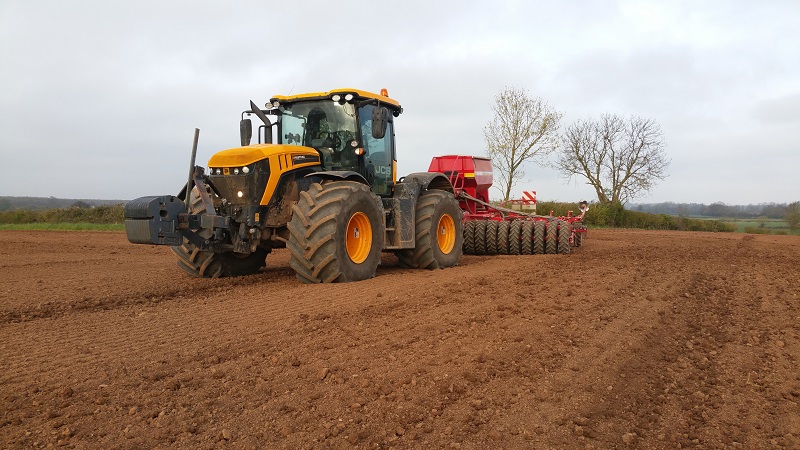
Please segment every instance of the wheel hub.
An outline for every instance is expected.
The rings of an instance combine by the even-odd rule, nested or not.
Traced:
[[[449,254],[453,249],[456,240],[455,231],[455,224],[453,219],[449,214],[443,214],[440,218],[437,225],[437,243],[440,251],[444,254]]]
[[[364,262],[367,258],[370,252],[372,245],[372,228],[368,217],[362,212],[356,212],[350,218],[347,225],[346,234],[346,248],[348,256],[354,263],[359,264]]]

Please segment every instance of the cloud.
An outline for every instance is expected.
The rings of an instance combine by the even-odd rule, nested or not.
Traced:
[[[762,100],[757,102],[752,109],[752,115],[762,123],[767,125],[780,124],[800,124],[800,93],[794,93],[775,98]]]
[[[175,191],[185,177],[194,127],[202,128],[198,161],[204,163],[214,152],[237,144],[239,115],[251,99],[261,105],[273,95],[353,87],[376,91],[385,86],[406,108],[397,123],[400,172],[426,170],[432,154],[484,154],[483,131],[494,95],[506,85],[522,86],[566,113],[565,122],[607,112],[651,116],[661,123],[673,162],[672,175],[642,201],[693,201],[699,197],[735,203],[732,192],[744,185],[754,201],[789,201],[800,192],[786,168],[800,165],[790,129],[798,120],[800,34],[794,24],[800,5],[783,0],[756,5],[742,1],[652,3],[641,1],[561,3],[510,1],[425,2],[416,0],[394,4],[314,1],[252,4],[236,2],[97,2],[75,0],[49,3],[12,1],[0,2],[0,84],[0,195],[125,198]],[[567,184],[553,170],[532,165],[521,187],[538,189],[541,197],[568,200],[594,195],[580,180]]]

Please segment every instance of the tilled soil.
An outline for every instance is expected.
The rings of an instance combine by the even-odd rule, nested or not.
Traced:
[[[1,231],[0,241],[0,448],[74,447],[79,448],[566,448],[800,448],[800,241],[797,237],[592,229],[582,248],[569,255],[463,257],[460,267],[433,271],[400,269],[388,254],[375,279],[349,284],[305,285],[294,279],[285,249],[270,254],[267,268],[252,277],[198,281],[180,271],[167,247],[129,245],[122,233]]]

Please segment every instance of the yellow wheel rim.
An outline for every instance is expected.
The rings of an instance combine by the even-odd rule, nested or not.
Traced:
[[[359,264],[365,261],[370,253],[372,241],[372,229],[371,224],[367,216],[362,212],[357,212],[352,215],[347,224],[346,237],[346,247],[348,256],[354,263]]]
[[[437,227],[437,241],[440,251],[444,254],[448,254],[452,251],[455,244],[456,236],[456,230],[453,218],[449,214],[444,214],[439,219]]]

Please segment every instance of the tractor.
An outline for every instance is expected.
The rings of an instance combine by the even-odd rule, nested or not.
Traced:
[[[125,230],[131,243],[172,246],[179,267],[194,277],[242,276],[258,272],[273,248],[289,248],[291,266],[302,283],[318,283],[358,281],[374,277],[383,251],[394,252],[404,267],[434,269],[456,266],[463,251],[463,216],[450,179],[440,172],[413,173],[398,179],[394,121],[404,109],[382,89],[380,94],[349,88],[322,92],[272,97],[262,110],[252,100],[240,119],[240,146],[215,153],[208,162],[208,173],[195,163],[197,140],[196,131],[188,181],[178,194],[142,197],[128,202],[125,207]],[[252,143],[254,115],[261,121],[256,130],[257,143]]]

